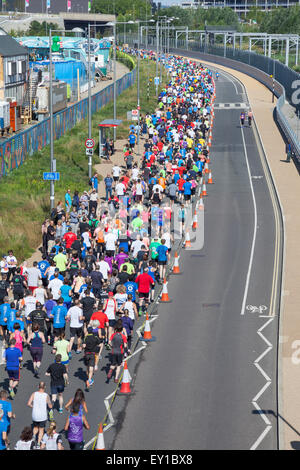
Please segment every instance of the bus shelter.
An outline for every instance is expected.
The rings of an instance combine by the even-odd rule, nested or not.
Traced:
[[[110,130],[113,129],[117,128],[122,122],[122,120],[112,119],[107,119],[103,121],[98,125],[99,129],[99,156],[100,158],[105,156],[105,146],[107,139],[109,139]]]

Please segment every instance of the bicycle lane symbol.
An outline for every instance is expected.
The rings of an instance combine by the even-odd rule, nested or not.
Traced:
[[[246,310],[252,313],[257,313],[261,315],[267,310],[267,306],[263,305],[258,306],[248,305],[246,306]]]

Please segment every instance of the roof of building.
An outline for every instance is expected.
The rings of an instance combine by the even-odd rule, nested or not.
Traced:
[[[15,39],[10,36],[1,28],[0,29],[0,56],[5,57],[24,55],[28,54],[28,50],[24,47],[19,44]]]

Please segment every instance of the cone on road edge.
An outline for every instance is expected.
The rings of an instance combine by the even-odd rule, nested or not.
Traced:
[[[187,229],[185,236],[185,241],[184,248],[191,248],[191,243],[189,231]]]
[[[176,274],[181,274],[179,266],[179,259],[178,254],[179,253],[175,252],[175,257],[174,261],[173,272],[171,273]]]
[[[192,226],[193,231],[194,230],[198,228],[198,223],[197,212],[195,208],[194,214]]]
[[[122,383],[120,390],[119,389],[118,394],[125,394],[127,395],[132,393],[132,391],[130,387],[130,384],[131,378],[128,370],[127,361],[124,362],[124,367]]]
[[[201,197],[206,196],[207,196],[206,184],[204,181],[202,188],[202,190]]]
[[[210,170],[208,179],[207,184],[213,184],[212,178],[212,174]]]
[[[103,434],[103,430],[102,423],[100,423],[98,429],[97,438],[96,449],[94,450],[105,450],[104,438]]]
[[[204,211],[204,204],[203,199],[204,198],[200,197],[198,208],[200,211]]]
[[[140,338],[141,341],[149,342],[156,341],[156,337],[152,336],[149,319],[149,317],[148,312],[146,315],[146,319],[144,331],[143,335]]]
[[[170,299],[168,295],[167,282],[165,277],[164,280],[162,292],[162,295],[160,301],[163,302],[170,302]]]

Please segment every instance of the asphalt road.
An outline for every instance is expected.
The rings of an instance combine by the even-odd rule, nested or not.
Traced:
[[[234,107],[222,108],[215,107],[215,123],[211,150],[214,185],[208,188],[208,195],[205,199],[205,244],[201,251],[182,251],[180,260],[181,276],[172,276],[168,285],[171,303],[158,306],[157,312],[159,316],[153,323],[152,332],[157,338],[156,343],[151,343],[129,367],[134,373],[134,395],[115,403],[112,411],[117,424],[105,436],[107,448],[120,449],[277,449],[277,385],[276,381],[277,361],[278,312],[281,259],[280,224],[276,223],[276,200],[268,185],[269,175],[261,158],[253,130],[247,127],[241,129],[239,123],[240,109],[233,104],[246,102],[243,86],[232,77],[221,73],[217,86],[217,104],[231,103]]]
[[[150,324],[158,340],[127,361],[133,380],[134,395],[127,397],[117,397],[113,402],[107,430],[104,434],[106,449],[247,449],[251,448],[277,449],[277,423],[273,415],[277,410],[276,380],[277,316],[268,317],[268,313],[278,312],[278,301],[272,300],[277,285],[273,276],[276,242],[274,209],[257,145],[252,129],[239,127],[239,108],[220,108],[216,107],[211,156],[214,185],[208,187],[208,195],[205,199],[205,242],[202,251],[182,251],[180,260],[181,276],[170,276],[168,287],[171,303],[157,305],[154,313],[160,316]],[[95,385],[85,394],[89,412],[87,416],[91,429],[84,434],[85,441],[92,443],[99,423],[106,414],[104,399],[115,391],[115,384],[106,382],[105,371],[109,363],[107,353],[95,378]],[[19,389],[12,403],[17,419],[13,421],[9,437],[13,447],[23,427],[31,424],[31,409],[26,406],[30,394],[35,391],[39,380],[32,377],[30,354],[26,351]],[[222,74],[217,85],[217,104],[245,102],[244,89],[232,77]],[[79,387],[84,389],[85,371],[81,356],[74,355],[70,365],[70,385],[65,392],[65,403]],[[49,391],[49,379],[43,374],[53,359],[46,345],[41,370],[41,379],[45,380]],[[54,411],[59,431],[63,428],[68,413],[61,415]],[[7,388],[7,376],[2,365],[0,371],[0,387]],[[247,305],[268,307],[260,313],[245,309]],[[254,203],[249,174],[257,178],[251,178],[255,199]],[[259,407],[269,412],[261,414]],[[253,250],[253,263],[249,262]],[[270,312],[271,299],[274,305]]]

